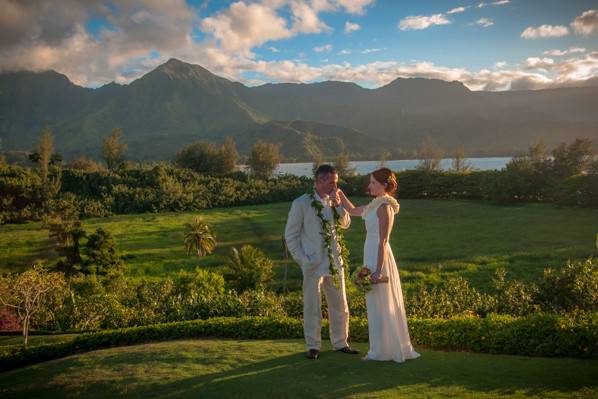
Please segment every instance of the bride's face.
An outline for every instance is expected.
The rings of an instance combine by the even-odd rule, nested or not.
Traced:
[[[369,190],[370,195],[375,197],[386,194],[385,193],[385,186],[374,178],[373,175],[370,175],[370,179],[368,187],[368,192]]]

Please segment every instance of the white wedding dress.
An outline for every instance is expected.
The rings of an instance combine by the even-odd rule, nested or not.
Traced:
[[[366,300],[370,349],[366,356],[368,360],[374,360],[402,362],[419,357],[419,353],[415,352],[412,346],[408,330],[407,320],[399,275],[390,244],[386,244],[387,255],[381,271],[382,276],[388,276],[388,283],[372,284],[372,290],[366,294]],[[362,216],[365,222],[367,232],[364,250],[364,263],[373,273],[376,269],[378,255],[379,233],[379,223],[376,209],[383,203],[388,203],[393,209],[393,213],[399,210],[394,198],[383,197],[376,199],[367,208]]]

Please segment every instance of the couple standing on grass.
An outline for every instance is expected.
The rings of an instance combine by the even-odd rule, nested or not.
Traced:
[[[334,350],[349,354],[358,354],[348,343],[349,313],[345,290],[345,278],[347,259],[347,252],[343,239],[343,229],[349,228],[352,216],[362,216],[366,226],[363,266],[369,268],[372,288],[366,295],[369,339],[369,351],[361,360],[392,360],[399,362],[420,357],[413,349],[408,330],[407,321],[399,275],[389,241],[395,215],[399,212],[399,205],[393,196],[397,188],[396,176],[387,168],[378,169],[371,174],[368,188],[369,194],[375,198],[365,206],[355,206],[337,186],[338,176],[335,168],[329,165],[322,165],[315,171],[315,183],[313,192],[305,194],[293,201],[286,224],[285,237],[288,249],[294,259],[301,267],[303,274],[304,332],[309,359],[318,359],[320,350],[322,318],[321,305],[321,289],[325,293],[328,309],[331,342]]]

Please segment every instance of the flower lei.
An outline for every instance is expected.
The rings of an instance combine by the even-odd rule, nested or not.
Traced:
[[[315,191],[310,192],[311,205],[316,211],[316,213],[321,222],[322,230],[321,235],[322,235],[327,252],[329,261],[329,271],[335,285],[338,287],[338,271],[335,265],[332,248],[332,235],[330,227],[330,221],[324,218],[322,211],[324,207],[322,203],[315,198]],[[348,258],[348,249],[344,241],[344,235],[341,227],[340,216],[335,207],[331,207],[333,214],[337,242],[340,248],[339,255],[342,261],[342,267],[348,267],[349,263]]]

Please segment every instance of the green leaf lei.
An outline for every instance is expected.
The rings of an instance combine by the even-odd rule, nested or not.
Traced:
[[[335,285],[338,287],[338,271],[335,265],[332,248],[332,235],[330,227],[330,221],[324,218],[322,211],[323,209],[323,204],[315,198],[315,191],[310,192],[311,205],[316,211],[317,215],[321,222],[322,230],[321,234],[323,237],[325,248],[326,246],[329,262],[329,271]],[[348,258],[349,252],[344,240],[344,234],[341,227],[340,216],[335,207],[331,206],[334,222],[336,235],[340,250],[339,255],[342,261],[342,267],[348,267],[349,263]]]

